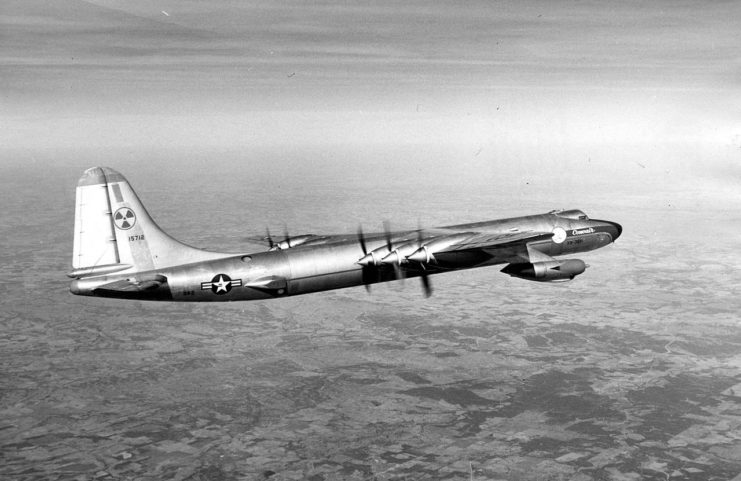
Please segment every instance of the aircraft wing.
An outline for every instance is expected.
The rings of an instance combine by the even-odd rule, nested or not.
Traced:
[[[521,232],[500,234],[478,233],[474,233],[469,237],[438,251],[440,253],[479,249],[489,252],[511,247],[521,246],[524,250],[529,243],[550,240],[553,235],[553,232],[538,232],[531,231],[527,232]]]
[[[330,235],[326,235],[304,234],[293,236],[286,235],[282,236],[270,236],[269,231],[267,236],[250,236],[242,238],[247,242],[253,244],[267,245],[270,250],[275,250],[286,249],[306,245],[321,245],[329,243],[338,238],[344,236]]]
[[[477,250],[483,250],[492,254],[500,250],[519,246],[525,249],[528,243],[550,240],[553,236],[553,232],[541,232],[530,231],[526,232],[511,232],[504,234],[476,233],[471,231],[470,236],[461,236],[456,242],[436,251],[436,254],[441,253]]]
[[[496,234],[488,233],[472,233],[456,234],[456,242],[445,245],[438,249],[434,249],[434,257],[440,260],[448,260],[454,263],[456,257],[470,253],[482,253],[490,257],[496,258],[502,262],[517,263],[543,261],[551,258],[537,249],[538,243],[550,241],[553,236],[552,232],[527,231],[523,232],[500,233]]]

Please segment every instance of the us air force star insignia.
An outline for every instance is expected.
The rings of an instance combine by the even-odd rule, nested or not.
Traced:
[[[562,228],[561,227],[557,227],[552,230],[553,234],[552,241],[555,243],[560,244],[566,239],[567,235],[566,231]]]
[[[213,277],[212,282],[201,282],[201,290],[211,289],[216,295],[223,295],[229,292],[232,287],[237,287],[242,285],[241,279],[232,280],[227,274],[219,274]]]
[[[136,222],[136,217],[134,213],[131,209],[126,207],[122,207],[116,211],[113,217],[116,227],[123,230],[127,230],[134,226]]]

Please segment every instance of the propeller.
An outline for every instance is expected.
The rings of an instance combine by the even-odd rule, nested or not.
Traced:
[[[269,250],[274,250],[275,244],[270,233],[270,231],[268,227],[266,227],[266,235],[267,233],[266,239],[268,240],[269,246]]]
[[[387,248],[390,253],[393,252],[390,225],[388,221],[384,221],[383,224]],[[395,262],[393,263],[395,279],[400,279],[403,283],[404,277],[404,273],[401,267],[401,260],[400,258]]]
[[[425,297],[427,298],[431,297],[432,293],[432,288],[430,283],[429,276],[425,271],[424,265],[422,268],[423,270],[421,277],[422,284]]]
[[[421,273],[420,277],[422,282],[423,290],[425,297],[428,298],[432,295],[432,288],[430,282],[428,272],[427,274],[426,270],[424,263],[420,264],[421,269]],[[422,229],[420,224],[418,221],[418,231],[417,229],[418,237],[418,246],[421,248],[423,245],[423,238]]]
[[[269,250],[272,251],[286,249],[291,247],[291,239],[287,227],[284,223],[284,238],[277,242],[272,238],[269,228],[266,227],[266,238],[269,244]]]
[[[362,228],[362,224],[359,224],[357,234],[358,240],[360,244],[364,257],[368,255],[367,247],[364,236]],[[366,282],[366,275],[370,272],[369,269],[373,269],[376,273],[376,277],[378,277],[378,272],[376,266],[365,266],[365,264],[362,268],[363,272],[364,284],[367,292],[370,292],[370,284]]]
[[[358,263],[363,266],[363,273],[366,290],[370,291],[370,286],[368,282],[368,277],[372,272],[375,276],[375,282],[380,282],[382,275],[382,269],[390,263],[379,264],[375,261],[371,261],[368,249],[364,234],[362,228],[362,224],[358,226],[357,237],[364,257]],[[420,262],[420,276],[425,297],[430,297],[432,293],[432,289],[428,273],[424,264]],[[393,245],[392,235],[389,222],[384,220],[383,224],[386,247],[389,253],[395,252]],[[401,280],[403,282],[405,278],[405,271],[402,269],[400,259],[401,253],[397,251],[397,261],[393,263],[395,279]],[[417,231],[417,244],[421,247],[424,243],[423,231],[420,227]]]
[[[357,234],[360,245],[364,256],[368,254],[367,248],[362,228],[362,225],[359,225],[358,228]]]
[[[390,228],[390,224],[386,219],[383,223],[384,232],[388,251],[391,252],[392,250],[392,244]]]
[[[284,224],[284,240],[286,247],[287,248],[291,248],[291,239],[288,230],[287,224]]]

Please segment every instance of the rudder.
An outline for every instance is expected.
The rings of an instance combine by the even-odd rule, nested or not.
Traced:
[[[162,231],[152,219],[124,176],[116,171],[106,167],[94,167],[84,172],[77,185],[76,196],[75,227],[71,278],[116,273],[149,271],[181,264],[221,258],[229,255],[205,251],[183,244]]]

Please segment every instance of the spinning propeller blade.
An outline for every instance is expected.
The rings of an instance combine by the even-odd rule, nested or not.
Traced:
[[[362,223],[358,227],[357,235],[364,257],[368,254],[367,247],[364,236],[362,228]],[[369,272],[368,269],[376,269],[376,277],[378,277],[377,270],[375,267],[367,266],[363,266],[362,270],[365,278],[365,274]],[[367,292],[370,292],[370,283],[364,282],[365,287]]]
[[[424,293],[426,298],[430,297],[432,293],[432,288],[430,283],[429,276],[426,271],[424,264],[420,264],[421,268],[421,279]],[[422,231],[421,224],[418,220],[418,246],[420,249],[423,245],[423,236]]]
[[[388,251],[393,252],[390,224],[388,221],[384,221],[383,224],[385,237]],[[404,273],[401,267],[401,259],[399,259],[395,262],[393,264],[395,279],[404,281]]]
[[[359,225],[358,228],[357,234],[360,245],[364,256],[368,254],[364,236],[362,228],[362,225]]]
[[[285,242],[286,248],[290,248],[291,246],[291,239],[288,231],[287,224],[284,224],[284,241],[282,242]]]

